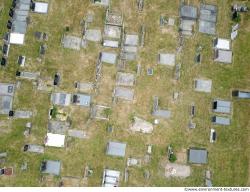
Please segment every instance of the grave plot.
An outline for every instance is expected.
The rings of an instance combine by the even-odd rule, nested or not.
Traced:
[[[31,118],[33,116],[33,112],[31,111],[15,110],[17,111],[10,111],[14,113],[11,114],[10,112],[9,116],[13,116],[14,118],[25,119]]]
[[[14,84],[0,83],[0,114],[4,114],[7,115],[10,113],[8,112],[12,110],[12,109],[14,93],[15,89],[15,85]]]
[[[106,65],[102,64],[102,62],[100,62],[99,71],[100,69],[99,75],[96,77],[99,78],[96,82],[97,82],[95,88],[96,97],[95,98],[98,103],[110,104],[111,101],[112,103],[112,99],[115,81],[116,68]]]
[[[191,174],[191,170],[190,166],[186,165],[179,164],[175,163],[167,163],[165,167],[165,177],[168,178],[172,177],[185,178],[190,176]]]
[[[118,157],[125,157],[126,149],[126,143],[114,142],[115,141],[110,141],[107,143],[106,154],[107,155]]]
[[[100,42],[102,39],[102,35],[101,30],[97,29],[87,29],[85,35],[86,40],[96,42]]]
[[[68,122],[62,121],[58,121],[50,120],[48,124],[48,131],[49,133],[58,134],[66,134],[66,133],[70,127],[70,123]]]
[[[213,112],[220,113],[224,113],[229,114],[231,113],[231,109],[232,103],[233,102],[219,99],[215,99],[212,103],[212,108]]]
[[[158,58],[158,64],[172,67],[175,66],[175,54],[165,53],[159,53]]]
[[[123,24],[123,17],[121,13],[116,11],[111,11],[109,8],[106,12],[106,15],[105,24],[110,25],[118,26],[122,26]]]
[[[92,99],[90,95],[82,94],[73,94],[72,97],[72,104],[79,106],[86,107],[90,107],[91,102],[91,98]]]
[[[127,161],[127,165],[128,167],[135,166],[140,167],[142,163],[142,160],[137,158],[128,158]]]
[[[167,119],[171,117],[171,111],[167,110],[159,109],[159,98],[155,96],[154,98],[153,105],[153,110],[152,114],[153,116],[165,119]]]
[[[100,54],[101,62],[111,64],[116,64],[117,60],[117,55],[116,53],[108,52],[101,52]]]
[[[233,60],[233,52],[230,50],[225,50],[218,49],[214,50],[214,61],[217,62],[227,64],[231,64]]]
[[[79,82],[75,82],[75,86],[76,90],[80,92],[87,93],[91,92],[94,88],[94,84],[92,83],[87,83]]]
[[[211,122],[215,125],[229,126],[231,123],[231,119],[228,117],[217,116],[213,116],[211,120]]]
[[[5,168],[0,168],[0,175],[5,176],[12,176],[13,174],[13,167],[3,167]]]
[[[106,13],[104,31],[104,35],[103,46],[107,47],[118,48],[120,44],[121,37],[123,28],[123,17],[121,13],[119,12],[112,11],[109,9],[107,9]]]
[[[134,117],[133,120],[134,120],[131,127],[130,128],[132,132],[137,132],[148,133],[152,133],[153,131],[153,124],[142,119],[137,117]]]
[[[81,130],[69,129],[68,132],[68,136],[71,137],[77,138],[80,139],[84,139],[88,138],[87,133],[86,132]]]
[[[229,39],[219,38],[215,38],[213,41],[213,48],[216,49],[226,50],[230,50],[230,45],[231,43]]]
[[[65,135],[58,134],[48,133],[47,134],[45,138],[45,146],[56,147],[61,148],[65,146]]]
[[[40,145],[34,144],[26,144],[25,146],[24,144],[23,151],[25,152],[29,152],[34,153],[43,154],[45,150],[44,148],[45,147]]]
[[[180,30],[182,35],[184,35],[191,36],[193,33],[194,26],[196,22],[196,20],[198,16],[197,12],[197,8],[192,6],[186,5],[181,5],[180,10],[180,18],[181,16],[180,23]]]
[[[44,174],[56,175],[59,176],[61,172],[61,161],[57,160],[59,161],[49,160],[46,160],[42,161],[40,169],[41,173]]]
[[[121,35],[121,28],[120,26],[106,25],[105,24],[104,32],[104,36],[107,38],[116,39],[120,39]]]
[[[70,35],[64,35],[62,39],[62,43],[61,41],[63,47],[66,48],[76,50],[80,50],[81,48],[82,39],[81,38]]]
[[[127,46],[125,45],[132,46],[137,46],[139,41],[139,38],[137,34],[125,34],[125,36],[124,45]]]
[[[194,164],[207,164],[208,162],[208,151],[204,148],[189,148],[188,151],[188,162]]]
[[[22,71],[24,72],[17,71],[16,74],[17,77],[24,79],[33,80],[37,80],[39,78],[40,74],[40,72],[32,72]]]
[[[118,98],[129,101],[133,101],[134,99],[134,90],[132,89],[121,87],[116,87],[114,90],[114,98]]]
[[[53,105],[65,106],[69,106],[71,103],[71,94],[65,93],[52,93],[51,96],[51,101]]]
[[[194,90],[199,92],[203,92],[210,93],[212,88],[212,80],[196,79],[195,82]]]
[[[32,0],[30,7],[31,5],[31,11],[33,11],[35,13],[46,14],[48,13],[49,5],[48,3],[44,2],[33,2]]]
[[[109,120],[110,113],[112,112],[110,107],[101,105],[94,105],[91,109],[91,118],[93,118],[103,120]]]
[[[121,59],[131,61],[136,60],[138,48],[139,40],[139,36],[136,34],[124,34],[124,39],[122,47],[121,55]]]
[[[104,169],[103,175],[102,186],[105,187],[118,187],[120,178],[120,171],[112,170],[108,169]]]
[[[82,49],[83,48],[86,48],[87,46],[87,42],[85,34],[86,36],[86,32],[90,23],[92,23],[94,20],[94,14],[90,13],[86,13],[88,14],[86,15],[84,20],[80,22],[82,23],[81,24],[83,27],[82,31],[83,37],[81,44]]]
[[[199,27],[199,32],[211,35],[215,35],[216,34],[216,30],[217,12],[217,7],[215,5],[211,5],[205,4],[202,3],[200,6],[200,10]]]
[[[135,75],[131,73],[126,73],[118,72],[117,74],[116,81],[116,85],[119,86],[134,86],[135,82]]]

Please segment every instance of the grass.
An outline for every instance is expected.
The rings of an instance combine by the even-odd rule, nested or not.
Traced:
[[[177,56],[177,60],[182,64],[181,73],[181,80],[177,82],[173,80],[174,73],[172,69],[157,65],[157,53],[160,51],[175,52],[177,46],[178,26],[171,28],[166,31],[159,28],[159,18],[161,14],[174,17],[177,24],[179,4],[175,1],[169,0],[146,0],[144,12],[139,14],[136,10],[135,0],[119,1],[112,0],[112,9],[122,11],[125,19],[125,28],[127,32],[138,32],[141,24],[146,23],[145,47],[139,49],[138,63],[142,64],[142,74],[136,80],[134,103],[118,102],[115,106],[112,102],[112,92],[115,85],[116,70],[114,66],[108,65],[103,66],[103,73],[98,94],[94,94],[94,103],[112,106],[112,114],[108,114],[114,130],[110,134],[106,130],[107,122],[95,121],[86,124],[89,117],[89,110],[73,107],[65,109],[72,119],[72,128],[85,130],[91,138],[84,140],[71,139],[67,141],[68,147],[64,149],[47,148],[44,155],[27,154],[21,151],[22,146],[27,143],[43,144],[45,134],[47,130],[48,112],[50,105],[49,94],[44,92],[38,92],[31,82],[22,80],[21,86],[14,99],[14,109],[28,109],[37,113],[31,120],[9,120],[5,117],[0,116],[0,121],[8,121],[11,126],[11,131],[0,135],[0,151],[8,151],[8,157],[5,166],[14,166],[14,176],[9,178],[0,177],[0,186],[39,186],[43,185],[40,181],[41,175],[39,171],[40,164],[43,159],[53,159],[62,161],[62,169],[61,176],[71,176],[82,177],[85,166],[89,165],[93,170],[93,174],[88,180],[87,186],[100,186],[104,167],[119,170],[124,173],[126,159],[110,157],[105,155],[105,149],[107,141],[112,140],[127,142],[126,157],[132,157],[143,158],[146,153],[146,144],[153,144],[153,152],[151,162],[138,168],[129,168],[129,179],[128,183],[121,182],[121,186],[204,186],[204,172],[207,168],[212,170],[214,186],[250,186],[249,173],[249,116],[250,102],[233,100],[232,126],[226,127],[215,127],[219,138],[215,144],[209,144],[211,108],[211,102],[213,98],[231,99],[230,90],[234,88],[246,89],[250,90],[249,44],[250,36],[250,13],[242,14],[238,39],[233,42],[234,63],[227,66],[215,63],[212,59],[212,37],[196,32],[193,37],[185,39],[183,53]],[[61,0],[52,0],[50,4],[49,15],[43,15],[31,14],[31,24],[29,25],[24,46],[11,46],[8,67],[0,70],[0,82],[15,82],[15,72],[18,68],[16,61],[19,54],[26,55],[27,64],[23,70],[32,71],[40,71],[42,77],[52,79],[55,72],[60,72],[62,81],[57,91],[75,92],[74,81],[89,82],[94,81],[94,73],[96,60],[100,50],[111,50],[102,47],[98,44],[90,43],[87,49],[79,52],[61,48],[60,41],[67,25],[70,33],[80,37],[81,31],[80,23],[88,11],[94,14],[94,21],[90,27],[103,29],[105,11],[103,8],[89,5],[89,1],[75,0],[69,3]],[[184,152],[191,146],[206,147],[209,152],[208,166],[192,166],[192,175],[186,179],[167,179],[163,177],[163,170],[160,164],[167,156],[167,147],[170,143],[174,145],[175,153]],[[152,108],[153,96],[159,96],[161,108],[169,108],[174,116],[169,120],[160,122],[151,135],[132,134],[128,129],[134,115],[139,116],[152,122],[153,118],[150,114]],[[220,1],[210,0],[206,2],[217,4],[219,12],[217,28],[218,36],[228,38],[231,24],[230,17],[230,0]],[[193,91],[193,79],[200,77],[213,79],[213,89],[211,94],[198,93]],[[35,40],[34,35],[35,30],[48,33],[49,37],[47,44],[48,50],[41,62],[37,61],[39,48],[42,43]],[[8,19],[8,10],[10,6],[10,1],[5,0],[0,2],[0,7],[5,7],[0,15],[0,36],[6,31],[5,24]],[[193,101],[198,111],[193,121],[198,125],[194,130],[188,130],[189,112],[189,107]],[[202,55],[202,61],[200,65],[194,63],[195,51],[199,43],[203,46]],[[31,137],[26,138],[22,135],[27,121],[33,122]],[[135,73],[136,62],[130,62],[125,71]],[[145,70],[149,67],[154,67],[154,76],[147,76]],[[175,91],[180,92],[180,98],[174,103],[172,98]],[[23,162],[28,162],[28,171],[21,171],[20,167]],[[146,181],[143,176],[145,170],[149,170],[151,177]],[[198,6],[199,0],[193,0],[189,2]],[[186,160],[179,159],[177,154],[177,162],[186,163]],[[57,183],[59,178],[54,178]]]

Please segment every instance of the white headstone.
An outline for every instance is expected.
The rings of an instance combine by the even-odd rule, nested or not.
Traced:
[[[231,40],[234,40],[237,36],[238,34],[238,30],[234,31],[231,33]]]

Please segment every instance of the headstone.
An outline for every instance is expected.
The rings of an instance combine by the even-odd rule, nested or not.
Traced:
[[[211,172],[208,170],[206,170],[205,175],[207,179],[211,179]]]
[[[165,26],[168,22],[166,19],[166,17],[161,15],[160,18],[160,25],[161,27]]]
[[[174,92],[173,97],[174,100],[177,100],[179,96],[179,93],[178,92]]]
[[[35,38],[38,40],[42,40],[43,34],[44,33],[36,31],[34,34]]]
[[[0,154],[0,158],[6,158],[7,156],[7,152],[1,152]]]
[[[168,25],[170,26],[174,26],[175,24],[175,19],[173,18],[168,18]]]
[[[199,52],[197,55],[196,53],[195,59],[195,63],[200,64],[201,62],[201,54]]]
[[[159,123],[159,119],[155,119],[154,122],[155,125],[158,125]]]
[[[195,115],[196,110],[195,107],[194,102],[193,104],[192,102],[191,107],[190,113],[191,117],[194,117]]]
[[[145,34],[145,25],[141,25],[140,39],[140,46],[143,47],[144,46]]]
[[[17,81],[16,86],[17,89],[20,89],[21,85],[21,81]]]
[[[82,39],[81,44],[81,46],[80,44],[81,48],[87,48],[87,43],[86,39]]]
[[[113,131],[113,126],[112,125],[108,125],[107,127],[107,131],[108,133],[112,133]]]
[[[175,80],[179,80],[180,78],[180,72],[181,64],[177,64],[175,70]]]
[[[27,162],[24,162],[23,164],[22,162],[21,169],[23,171],[27,170],[28,166]]]
[[[154,72],[153,68],[148,68],[147,71],[147,75],[152,76]]]
[[[152,145],[148,145],[147,149],[147,153],[151,155],[152,151]]]
[[[24,132],[24,136],[27,137],[29,136],[31,132],[32,124],[33,123],[30,122],[26,123],[26,127]]]
[[[129,172],[127,168],[125,168],[124,181],[125,183],[128,182]]]
[[[47,46],[44,44],[40,46],[40,52],[39,50],[40,55],[45,55],[46,49],[47,51]]]
[[[144,0],[137,0],[137,4],[138,8],[139,11],[143,11],[144,5]]]
[[[0,164],[2,164],[6,162],[6,158],[0,158]],[[1,175],[1,174],[0,173],[0,175]]]
[[[150,177],[150,174],[149,170],[145,170],[144,173],[144,177],[147,181]]]
[[[231,40],[235,40],[238,34],[238,30],[234,31],[231,33]]]
[[[239,28],[239,24],[237,23],[236,25],[232,26],[232,32],[238,30]]]
[[[48,41],[48,34],[47,33],[43,33],[43,39],[44,41]]]
[[[137,66],[137,71],[136,69],[137,75],[138,76],[140,76],[141,72],[141,65],[139,63]]]
[[[196,123],[193,123],[191,119],[188,126],[191,130],[192,129],[196,128]]]
[[[146,154],[144,157],[144,161],[146,165],[147,164],[151,162],[151,158],[150,155]]]

